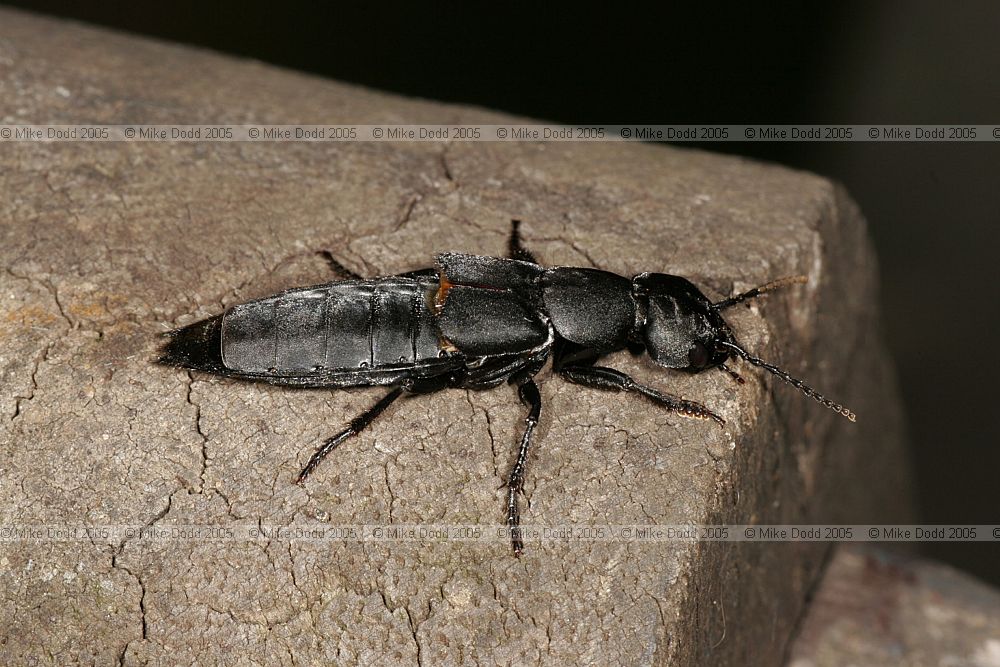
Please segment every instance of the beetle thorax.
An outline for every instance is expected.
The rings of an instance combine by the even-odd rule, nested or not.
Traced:
[[[545,309],[557,334],[574,343],[599,351],[607,351],[624,348],[634,329],[636,316],[636,303],[632,295],[631,281],[621,276],[601,270],[581,268],[556,268],[545,271],[541,279],[542,292]]]

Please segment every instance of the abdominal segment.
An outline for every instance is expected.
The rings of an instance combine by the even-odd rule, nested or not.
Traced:
[[[235,306],[223,317],[221,343],[225,367],[238,372],[261,374],[293,374],[409,365],[439,357],[440,337],[427,302],[437,283],[405,278],[387,278],[367,281],[346,281],[286,292],[275,296]]]

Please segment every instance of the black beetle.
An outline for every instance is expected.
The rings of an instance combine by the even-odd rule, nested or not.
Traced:
[[[804,278],[784,278],[714,304],[685,277],[646,272],[631,279],[598,269],[565,267],[543,268],[522,244],[516,219],[509,240],[509,259],[449,253],[437,255],[437,268],[366,280],[342,266],[328,253],[322,253],[344,280],[284,292],[231,307],[226,312],[171,332],[158,362],[235,378],[296,387],[389,386],[391,390],[345,429],[323,443],[297,477],[300,485],[331,451],[350,436],[358,434],[402,394],[433,393],[446,388],[487,389],[507,382],[518,386],[520,398],[529,409],[516,459],[507,481],[507,521],[515,556],[522,552],[517,497],[523,484],[528,449],[542,403],[533,377],[552,356],[554,371],[570,382],[598,389],[638,393],[667,409],[686,416],[725,422],[705,406],[644,386],[618,370],[594,364],[601,356],[627,347],[634,355],[645,351],[659,366],[694,373],[718,367],[742,384],[742,378],[724,364],[734,356],[767,370],[854,422],[856,416],[778,368],[748,353],[738,344],[720,312],[726,308]]]

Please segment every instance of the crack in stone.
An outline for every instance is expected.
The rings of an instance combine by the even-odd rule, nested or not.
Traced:
[[[475,229],[484,233],[503,237],[505,239],[507,238],[509,227],[502,228],[494,225],[484,225],[467,218],[454,215],[444,212],[438,212],[438,215],[459,225],[463,225]]]
[[[350,247],[354,242],[353,240],[343,246],[344,253],[352,257],[365,268],[363,271],[358,273],[364,276],[372,277],[376,273],[372,264],[368,262],[364,255]]]
[[[524,242],[530,245],[531,242],[555,242],[564,244],[581,256],[594,268],[602,269],[602,267],[584,247],[580,246],[577,242],[559,235],[550,237],[540,236],[533,236],[523,235]]]
[[[446,143],[438,157],[441,168],[445,178],[450,182],[457,184],[456,180],[448,162],[447,155],[451,145]]]
[[[400,216],[398,218],[393,228],[393,232],[398,232],[407,225],[410,220],[413,211],[416,205],[423,199],[423,195],[419,193],[415,193],[410,196],[404,206]]]
[[[13,414],[9,420],[13,424],[23,413],[23,404],[33,400],[38,389],[37,373],[38,373],[41,363],[48,361],[48,357],[51,350],[56,343],[53,341],[46,345],[41,354],[36,356],[33,361],[32,368],[30,375],[31,386],[28,395],[24,396],[19,395],[15,396],[15,406]]]
[[[188,380],[185,398],[186,402],[194,408],[195,416],[195,429],[201,439],[201,468],[199,474],[200,483],[195,493],[203,494],[205,489],[208,460],[208,451],[207,447],[208,439],[202,428],[201,419],[201,406],[192,400],[192,391],[195,380],[192,371],[188,370],[187,373]]]
[[[147,589],[144,581],[140,575],[134,572],[128,567],[120,563],[118,559],[133,536],[122,540],[111,557],[111,569],[121,570],[136,580],[140,588],[140,594],[139,607],[141,627],[141,640],[147,640],[149,632],[146,603]],[[144,524],[144,528],[148,528],[164,518],[172,508],[173,492],[167,498],[166,505],[148,521]],[[127,641],[118,656],[118,665],[124,665],[125,656],[132,641]]]
[[[267,258],[262,251],[254,246],[253,251],[258,257],[262,266],[262,272],[253,274],[241,281],[218,296],[206,300],[192,299],[188,294],[183,294],[184,298],[193,304],[195,311],[205,308],[207,304],[217,304],[221,311],[228,309],[227,302],[238,298],[245,288],[273,274],[283,266],[293,260],[317,254],[330,253],[325,249],[313,251],[298,251],[285,255],[272,265],[268,264]],[[191,314],[191,310],[180,313],[174,317],[165,320],[169,328],[177,328],[179,320]]]
[[[32,362],[32,367],[30,375],[31,386],[27,396],[16,395],[14,410],[9,420],[12,424],[23,415],[24,403],[32,401],[38,389],[37,375],[41,364],[48,361],[51,351],[55,344],[56,340],[50,340],[35,356]],[[66,322],[67,332],[78,328],[78,324],[74,323],[67,313],[58,294],[58,290],[51,281],[17,273],[9,267],[5,267],[5,272],[13,278],[43,287],[50,295],[62,319]]]
[[[295,260],[318,255],[324,258],[329,264],[331,259],[337,264],[341,264],[334,252],[325,247],[317,250],[303,250],[290,253],[282,257],[272,265],[267,263],[267,259],[261,251],[254,249],[259,257],[263,270],[259,273],[254,273],[220,295],[204,302],[193,300],[194,310],[204,308],[206,303],[218,305],[220,310],[224,311],[228,309],[227,303],[239,298],[243,290],[249,286],[272,275],[287,264]],[[401,226],[408,222],[409,216],[417,202],[422,199],[422,195],[417,193],[412,196],[397,225]],[[350,244],[344,244],[343,253],[357,257],[370,273],[371,267],[363,257],[351,249]],[[176,328],[180,319],[190,315],[190,311],[186,311],[167,321],[168,326]]]
[[[486,419],[487,431],[489,437],[493,464],[494,474],[498,479],[502,479],[498,462],[498,456],[496,439],[493,428],[492,418],[488,409],[483,409],[483,412]]]
[[[21,274],[6,266],[5,269],[6,273],[12,277],[41,287],[50,294],[58,312],[67,325],[68,330],[73,330],[79,328],[79,323],[73,321],[67,312],[63,304],[56,285],[50,280],[46,278],[39,278],[25,274]]]
[[[139,604],[141,619],[141,624],[142,632],[141,636],[143,640],[148,640],[148,627],[146,603],[146,598],[147,592],[145,584],[142,578],[138,575],[134,575],[140,587],[141,593]]]
[[[502,481],[499,466],[497,462],[498,458],[498,454],[496,444],[496,438],[493,429],[492,419],[489,410],[485,408],[477,408],[471,397],[471,390],[465,390],[466,399],[474,415],[481,410],[486,420],[487,432],[490,439],[490,444],[492,456],[494,475]]]
[[[246,518],[245,516],[241,516],[236,514],[233,508],[233,504],[231,500],[221,488],[217,487],[213,488],[213,492],[223,499],[227,506],[227,514],[232,518],[238,520],[242,520]]]
[[[389,461],[387,460],[383,462],[383,468],[385,483],[389,496],[389,503],[388,507],[389,521],[390,524],[394,523],[393,510],[394,504],[396,503],[397,499],[392,487],[389,476]]]
[[[593,258],[586,249],[580,246],[574,241],[568,241],[561,239],[575,251],[581,255],[595,268],[601,268],[599,264]]]
[[[409,609],[410,608],[404,606],[404,610],[411,630],[411,634],[415,644],[416,650],[416,659],[418,667],[422,667],[422,646],[418,637],[418,633],[420,622],[415,622]]]
[[[412,613],[407,605],[393,606],[384,591],[378,586],[375,591],[379,596],[385,609],[389,612],[390,616],[395,616],[395,612],[400,609],[405,613],[407,620],[416,649],[417,655],[417,663],[418,667],[423,666],[422,655],[422,648],[418,635],[419,627],[423,621],[416,621]],[[428,613],[428,619],[430,614]]]
[[[70,330],[79,329],[79,322],[74,322],[68,314],[61,300],[57,285],[46,279],[38,281],[49,291],[58,310],[63,319],[67,322]]]

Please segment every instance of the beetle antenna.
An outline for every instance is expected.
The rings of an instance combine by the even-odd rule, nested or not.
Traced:
[[[805,284],[808,280],[806,276],[799,275],[782,278],[765,284],[738,295],[723,300],[717,303],[713,304],[713,308],[720,310],[725,309],[742,302],[780,288],[794,284]]]
[[[826,407],[854,422],[856,421],[856,415],[849,409],[828,399],[810,387],[802,381],[792,376],[781,369],[750,354],[738,345],[727,341],[720,341],[719,344],[732,351],[745,360],[753,365],[763,368],[787,382]]]

